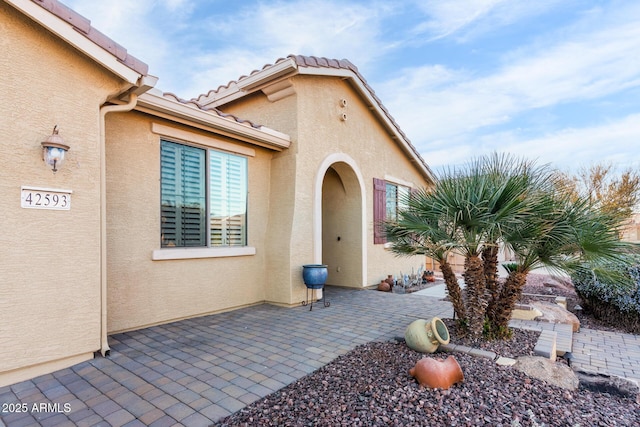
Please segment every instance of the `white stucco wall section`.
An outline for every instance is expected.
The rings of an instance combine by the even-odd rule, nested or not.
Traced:
[[[349,156],[343,153],[334,153],[327,156],[320,165],[315,176],[314,182],[313,205],[313,257],[314,263],[321,264],[322,260],[322,198],[323,180],[328,169],[334,164],[340,162],[344,163],[350,166],[357,178],[362,199],[361,207],[362,263],[362,273],[363,283],[368,283],[367,278],[367,237],[366,194],[363,176],[355,161]]]

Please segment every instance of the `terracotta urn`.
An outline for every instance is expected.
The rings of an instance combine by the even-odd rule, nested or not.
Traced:
[[[446,326],[441,319],[434,317],[428,321],[423,319],[414,320],[405,330],[405,342],[411,349],[425,353],[434,353],[440,345],[449,343],[450,337]]]
[[[386,281],[389,285],[392,290],[395,284],[395,283],[394,279],[392,275],[388,275]]]
[[[385,280],[381,280],[381,283],[377,286],[378,291],[389,292],[391,291],[391,287],[390,286]]]
[[[422,280],[428,282],[435,282],[435,277],[433,271],[430,271],[428,270],[424,272],[422,276]]]
[[[464,381],[464,376],[461,367],[453,356],[448,356],[445,360],[426,357],[418,361],[415,366],[409,370],[409,374],[416,379],[421,386],[431,388],[448,389],[452,385]]]

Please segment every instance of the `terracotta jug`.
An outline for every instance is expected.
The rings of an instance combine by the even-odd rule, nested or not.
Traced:
[[[464,376],[461,367],[452,355],[443,360],[425,357],[417,362],[414,368],[409,369],[409,374],[417,379],[418,383],[424,387],[444,389],[448,389],[454,384],[464,381]]]
[[[384,280],[382,280],[377,289],[380,291],[386,292],[390,292],[391,289],[389,284]]]
[[[389,285],[392,290],[395,284],[395,283],[394,279],[392,275],[388,275],[386,281]]]

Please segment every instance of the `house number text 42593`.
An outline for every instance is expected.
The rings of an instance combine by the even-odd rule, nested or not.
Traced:
[[[26,187],[21,187],[21,207],[24,208],[41,209],[64,210],[70,210],[71,202],[71,191],[69,190],[46,189],[42,188]]]

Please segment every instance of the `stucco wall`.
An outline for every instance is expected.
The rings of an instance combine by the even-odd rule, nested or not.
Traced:
[[[0,241],[0,385],[8,378],[21,379],[21,372],[12,370],[38,365],[43,372],[43,364],[76,356],[89,357],[100,347],[100,275],[99,108],[109,94],[116,91],[121,83],[89,60],[4,3],[0,2],[0,119],[0,157],[4,164],[0,171],[0,198],[3,202]],[[63,211],[20,208],[21,186],[71,190],[71,209]],[[65,165],[55,174],[43,162],[40,142],[47,139],[56,123],[66,144],[71,147]]]
[[[392,178],[421,187],[426,184],[418,172],[370,111],[350,85],[341,79],[305,76],[297,76],[296,81],[296,89],[299,101],[299,134],[301,158],[300,163],[304,162],[305,166],[298,169],[298,178],[301,191],[309,188],[309,181],[302,185],[302,181],[309,177],[305,170],[315,170],[328,153],[343,153],[355,161],[360,170],[365,186],[365,207],[367,268],[365,282],[352,284],[351,286],[365,286],[377,283],[388,274],[396,275],[402,272],[410,272],[412,267],[416,270],[424,261],[424,257],[398,258],[380,244],[373,245],[373,178]],[[308,226],[304,224],[304,212],[298,217],[301,230]],[[346,120],[342,120],[341,115],[346,114]],[[342,99],[346,100],[346,107],[342,103]]]
[[[136,112],[109,115],[107,119],[107,196],[108,272],[108,328],[110,332],[121,331],[263,302],[265,298],[265,242],[267,231],[266,217],[269,207],[271,152],[255,146],[255,157],[248,157],[249,191],[248,210],[248,245],[256,248],[256,254],[248,256],[175,260],[152,260],[152,251],[160,249],[160,135],[152,132],[152,122],[226,142],[232,141]],[[181,140],[163,137],[176,142]]]
[[[298,145],[296,137],[298,126],[297,98],[293,96],[284,98],[275,103],[268,102],[262,93],[256,93],[242,99],[233,105],[225,106],[224,111],[237,112],[241,118],[255,118],[256,122],[289,135],[292,139],[290,148],[273,154],[269,179],[269,201],[268,210],[261,215],[257,221],[261,221],[267,229],[265,245],[265,260],[267,268],[263,282],[266,302],[289,304],[292,300],[291,287],[292,273],[290,265],[291,255],[296,249],[292,246],[294,209],[296,209],[296,174]],[[302,271],[297,271],[298,277]]]
[[[295,94],[271,104],[264,95],[254,95],[222,107],[224,111],[230,112],[292,135],[292,151],[286,155],[295,157],[294,175],[273,185],[274,189],[286,186],[295,190],[293,198],[274,191],[272,204],[293,205],[286,215],[278,217],[269,216],[272,220],[286,224],[290,243],[290,255],[288,260],[281,259],[279,264],[269,264],[270,270],[279,269],[281,278],[277,283],[271,282],[271,286],[280,290],[277,294],[279,298],[288,294],[288,299],[278,301],[293,304],[304,298],[305,289],[301,276],[301,265],[313,262],[314,256],[313,226],[317,208],[314,204],[315,193],[318,169],[328,156],[335,155],[352,160],[363,183],[364,218],[366,233],[364,243],[366,251],[364,278],[361,283],[350,283],[351,286],[359,287],[376,284],[388,274],[398,274],[416,269],[425,262],[424,257],[398,258],[381,245],[373,245],[373,178],[392,178],[421,187],[427,184],[349,84],[340,78],[305,76],[296,76],[290,79],[295,89]],[[329,266],[332,271],[332,279],[338,281],[337,266]],[[288,281],[282,279],[281,271],[289,271]],[[352,223],[349,227],[361,227],[361,223]],[[343,113],[347,115],[347,120],[340,119]]]

